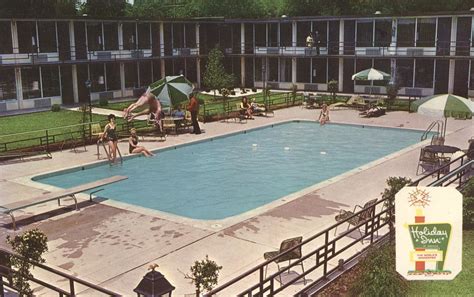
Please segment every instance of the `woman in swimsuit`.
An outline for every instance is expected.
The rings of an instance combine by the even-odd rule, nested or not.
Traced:
[[[138,137],[136,133],[136,129],[134,128],[133,127],[130,131],[131,135],[129,139],[129,152],[130,154],[141,153],[145,156],[148,157],[155,155],[154,154],[142,146],[138,146]]]
[[[118,137],[116,131],[115,115],[113,114],[109,114],[108,118],[109,122],[105,127],[104,132],[102,138],[102,140],[106,139],[108,141],[109,149],[109,155],[110,161],[115,162],[116,158],[118,141]]]
[[[327,104],[323,104],[322,107],[319,118],[320,125],[324,125],[328,120],[329,122],[329,110]]]

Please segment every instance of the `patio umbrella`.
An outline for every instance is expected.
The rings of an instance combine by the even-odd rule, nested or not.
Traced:
[[[150,92],[156,96],[160,100],[162,104],[171,106],[172,105],[176,105],[182,102],[187,100],[193,89],[192,83],[188,80],[182,75],[177,76],[167,76],[151,84],[146,92]]]
[[[379,70],[373,68],[369,68],[361,71],[352,75],[352,80],[365,80],[369,81],[380,80],[389,80],[391,79],[391,75]],[[370,95],[372,92],[372,88],[370,88]]]
[[[456,95],[448,94],[441,94],[424,98],[415,102],[411,106],[411,111],[415,111],[421,114],[434,117],[445,117],[444,135],[446,131],[447,117],[454,117],[471,119],[474,112],[474,102],[462,97]]]

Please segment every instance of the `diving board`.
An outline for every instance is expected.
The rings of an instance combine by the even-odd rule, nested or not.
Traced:
[[[26,200],[19,201],[11,203],[6,205],[0,206],[0,214],[4,214],[9,215],[12,219],[13,229],[16,230],[16,223],[15,218],[13,214],[14,211],[22,209],[44,203],[54,200],[58,199],[58,205],[60,205],[60,198],[70,197],[74,199],[75,205],[75,210],[78,210],[77,200],[75,194],[107,185],[118,182],[129,178],[126,176],[113,176],[111,177],[102,179],[88,183],[76,186],[71,188],[49,193],[45,194]]]

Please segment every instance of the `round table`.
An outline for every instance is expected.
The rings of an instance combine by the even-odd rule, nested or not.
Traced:
[[[456,152],[460,150],[460,148],[452,146],[442,145],[431,145],[424,147],[424,150],[429,151],[435,153],[440,153],[445,154],[443,153],[451,154]]]

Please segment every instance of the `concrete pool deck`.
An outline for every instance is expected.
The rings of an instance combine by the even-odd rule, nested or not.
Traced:
[[[334,216],[341,209],[352,209],[354,205],[378,197],[385,187],[385,180],[391,176],[406,176],[414,179],[418,160],[420,143],[331,180],[286,197],[270,205],[225,222],[199,222],[114,202],[109,200],[90,203],[85,195],[80,198],[80,212],[59,209],[54,202],[48,203],[16,212],[20,232],[36,227],[47,233],[49,250],[45,257],[48,265],[100,285],[124,295],[134,295],[133,290],[147,271],[149,264],[156,263],[160,266],[158,270],[176,287],[173,296],[181,296],[195,292],[193,286],[180,271],[187,273],[195,260],[201,260],[207,255],[223,267],[219,279],[220,285],[263,261],[264,252],[278,249],[280,242],[287,238],[301,235],[306,239],[334,223]],[[95,146],[89,146],[86,152],[75,153],[68,151],[53,153],[53,158],[33,161],[4,163],[0,167],[1,204],[7,204],[16,200],[27,199],[44,192],[49,189],[46,185],[31,182],[31,176],[92,163],[97,161]],[[275,111],[275,117],[258,117],[243,124],[232,122],[214,122],[200,125],[206,133],[199,135],[190,134],[170,135],[164,143],[148,137],[140,143],[151,149],[163,148],[288,120],[316,120],[320,111],[293,107]],[[431,122],[435,119],[405,112],[391,112],[379,118],[361,118],[355,110],[331,110],[331,122],[425,130]],[[473,120],[460,120],[448,119],[446,144],[466,149],[468,138],[474,137]],[[5,236],[16,234],[11,228],[9,216],[0,216],[0,246],[6,247]],[[289,295],[302,288],[303,284],[291,286],[288,290]],[[122,153],[129,150],[126,140],[119,143]],[[219,296],[234,296],[237,288],[226,292]],[[38,295],[48,295],[49,290],[36,291]],[[269,271],[275,271],[276,265],[269,266]],[[239,289],[246,289],[244,283]],[[82,295],[91,295],[87,291]]]

